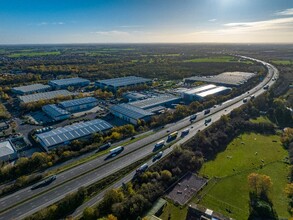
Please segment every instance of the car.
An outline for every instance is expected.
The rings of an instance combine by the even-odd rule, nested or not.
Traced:
[[[171,131],[169,130],[165,131],[168,133]]]
[[[163,151],[161,151],[154,156],[152,161],[154,162],[162,157],[163,153]]]
[[[137,137],[133,136],[129,139],[133,140]]]

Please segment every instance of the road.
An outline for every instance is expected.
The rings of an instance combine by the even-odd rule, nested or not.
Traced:
[[[191,125],[188,117],[176,123],[164,127],[166,128],[147,137],[126,146],[124,151],[116,157],[109,160],[105,161],[105,157],[100,157],[96,159],[59,174],[56,181],[46,187],[33,190],[29,187],[19,191],[0,199],[0,219],[21,219],[32,214],[37,211],[52,204],[61,199],[67,194],[75,191],[82,186],[87,186],[117,171],[122,168],[127,166],[151,153],[152,153],[154,145],[157,141],[167,136],[169,131],[170,133],[177,130],[179,131],[189,126],[192,126],[191,133],[179,141],[185,141],[191,138],[199,129],[202,130],[205,126],[203,125],[206,117],[211,118],[212,122],[218,120],[222,115],[227,114],[234,109],[244,104],[242,100],[246,97],[248,97],[253,94],[257,96],[264,92],[263,86],[267,84],[270,86],[275,82],[271,80],[273,76],[278,75],[278,71],[274,67],[264,63],[269,69],[267,77],[256,87],[246,93],[224,103],[222,105],[212,109],[210,114],[205,116],[203,112],[198,113],[197,120]]]

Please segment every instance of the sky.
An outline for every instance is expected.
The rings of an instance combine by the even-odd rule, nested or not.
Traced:
[[[66,43],[293,43],[293,0],[0,0],[0,44],[43,44]]]

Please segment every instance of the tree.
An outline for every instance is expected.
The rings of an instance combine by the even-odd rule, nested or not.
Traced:
[[[172,173],[171,172],[167,170],[164,170],[160,172],[161,176],[161,178],[162,180],[167,182],[171,180],[172,176]]]
[[[248,182],[250,189],[251,192],[257,196],[261,197],[266,196],[264,197],[268,197],[269,191],[271,190],[272,184],[271,178],[269,176],[255,173],[251,173],[248,177]]]
[[[95,211],[94,209],[90,207],[86,207],[83,212],[83,218],[86,220],[93,220],[97,219],[96,214],[95,216]]]

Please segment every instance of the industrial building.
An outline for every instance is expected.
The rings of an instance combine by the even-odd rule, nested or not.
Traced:
[[[61,108],[54,104],[49,104],[51,105],[46,105],[42,107],[42,109],[47,115],[53,119],[53,120],[58,121],[64,120],[70,118],[71,114],[71,113]]]
[[[135,92],[127,92],[122,95],[124,99],[125,99],[129,102],[133,101],[142,100],[147,98],[147,96],[141,93]]]
[[[66,90],[55,90],[57,91],[52,91],[41,93],[32,94],[28,95],[20,96],[18,97],[21,102],[26,103],[36,102],[42,100],[47,100],[57,98],[61,96],[64,97],[73,95],[75,94]]]
[[[160,95],[142,100],[132,102],[128,103],[131,105],[145,110],[154,108],[159,106],[166,107],[172,107],[172,105],[180,103],[181,99],[182,98],[169,94],[162,94],[164,95]]]
[[[47,151],[51,149],[53,147],[55,147],[62,144],[68,144],[72,141],[77,139],[84,138],[95,133],[100,132],[105,132],[112,128],[112,125],[105,121],[100,119],[95,119],[95,120],[77,123],[63,127],[57,128],[44,133],[38,134],[36,136],[37,139],[43,148]]]
[[[59,103],[59,106],[64,109],[70,112],[76,112],[85,110],[90,109],[98,105],[98,101],[96,98],[92,97],[86,97],[84,98],[77,99],[65,101]]]
[[[124,104],[115,105],[111,107],[110,108],[110,112],[117,117],[122,119],[132,124],[137,125],[139,120],[149,121],[150,120],[153,113],[132,105],[123,103]]]
[[[250,79],[256,75],[257,74],[245,72],[226,72],[213,76],[196,76],[184,79],[184,82],[188,84],[192,84],[196,82],[201,82],[214,83],[219,85],[228,86],[232,86],[236,87],[241,85],[245,83]]]
[[[49,85],[56,89],[64,89],[69,87],[70,86],[77,87],[81,87],[88,86],[90,83],[90,81],[86,79],[80,78],[76,77],[78,78],[69,78],[57,80],[53,80],[49,82]]]
[[[6,122],[0,122],[0,131],[3,131],[8,129],[9,128],[9,124]]]
[[[10,161],[14,160],[18,157],[17,152],[17,151],[11,142],[12,141],[6,140],[8,141],[4,141],[0,142],[0,161]]]
[[[200,101],[207,97],[207,96],[214,95],[221,95],[229,93],[231,90],[232,89],[227,87],[221,86],[217,86],[212,84],[208,84],[208,85],[201,86],[193,88],[183,91],[181,95],[184,100],[188,102],[196,101]]]
[[[115,92],[116,91],[119,89],[127,87],[132,87],[147,84],[151,84],[152,80],[140,77],[134,76],[127,76],[129,77],[111,78],[113,79],[100,80],[96,82],[96,86],[102,89],[105,89],[110,90]]]
[[[34,84],[30,85],[17,87],[12,88],[11,91],[16,94],[21,95],[26,95],[34,93],[43,92],[49,91],[52,88],[48,85],[38,84]]]

